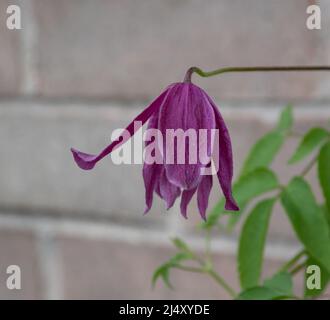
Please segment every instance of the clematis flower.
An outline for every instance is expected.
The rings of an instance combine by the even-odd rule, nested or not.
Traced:
[[[208,203],[213,181],[212,175],[203,174],[203,170],[211,165],[211,160],[213,144],[217,143],[218,154],[216,166],[218,168],[217,177],[226,200],[225,209],[235,211],[239,209],[232,195],[233,158],[230,137],[224,121],[217,107],[204,90],[189,81],[175,83],[171,85],[125,128],[131,135],[121,135],[118,140],[113,142],[97,155],[93,155],[81,152],[75,149],[71,149],[74,159],[79,167],[86,170],[92,169],[96,163],[128,140],[134,133],[134,121],[140,121],[144,124],[148,121],[148,129],[158,129],[162,135],[165,146],[168,138],[165,132],[169,129],[196,130],[205,129],[208,133],[212,130],[219,129],[219,139],[208,139],[206,148],[207,153],[202,162],[200,158],[195,164],[187,161],[182,163],[167,161],[169,157],[173,157],[166,148],[159,147],[162,159],[161,163],[156,162],[149,164],[146,160],[143,167],[143,176],[145,187],[145,197],[146,205],[145,214],[152,206],[154,192],[166,202],[167,209],[171,208],[177,198],[181,196],[180,213],[186,218],[188,205],[195,193],[197,193],[197,203],[201,217],[205,220]],[[189,140],[185,145],[185,160],[189,159]],[[152,142],[146,141],[146,147]],[[176,161],[177,155],[175,151],[174,156]],[[196,140],[198,146],[200,141]]]

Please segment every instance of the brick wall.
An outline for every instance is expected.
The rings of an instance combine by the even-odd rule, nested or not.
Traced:
[[[202,248],[201,236],[194,227],[198,215],[193,205],[188,214],[192,217],[188,223],[179,216],[177,207],[167,212],[158,200],[149,215],[143,217],[144,193],[140,166],[114,166],[108,158],[92,172],[83,172],[76,167],[69,151],[70,146],[93,152],[104,146],[113,129],[122,127],[168,84],[182,79],[187,68],[196,65],[208,70],[223,66],[325,64],[330,64],[330,1],[318,1],[322,11],[322,29],[311,31],[306,28],[306,6],[314,1],[212,0],[43,0],[0,0],[0,256],[0,298],[227,298],[226,294],[207,278],[177,271],[172,276],[177,290],[171,291],[160,284],[152,291],[150,283],[152,271],[173,252],[168,239],[172,235],[182,235],[198,249]],[[239,168],[245,154],[253,142],[274,124],[281,107],[291,101],[294,105],[298,132],[317,124],[323,125],[330,117],[330,74],[293,74],[233,74],[211,79],[193,79],[216,99],[231,131],[235,158],[235,168]],[[268,259],[264,269],[268,275],[284,260],[294,253],[299,246],[280,207],[273,216],[266,253]],[[227,279],[237,285],[235,266],[236,239],[217,235],[213,248],[217,267]],[[6,269],[9,264],[18,264],[22,270],[22,291],[10,291],[5,287]],[[9,4],[19,4],[22,9],[22,30],[9,31],[5,26],[6,9]],[[288,143],[274,165],[284,183],[294,173],[293,169],[283,165],[295,146]],[[219,197],[219,188],[213,188],[212,203]],[[301,288],[301,279],[297,279],[297,289]],[[308,177],[315,182],[314,172]]]

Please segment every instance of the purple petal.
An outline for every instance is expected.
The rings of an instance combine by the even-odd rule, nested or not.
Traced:
[[[197,201],[200,214],[203,219],[206,220],[206,211],[208,206],[209,196],[212,188],[213,178],[212,180],[212,175],[204,175],[198,187],[197,194]]]
[[[143,176],[145,187],[145,195],[146,207],[144,213],[145,214],[149,211],[152,205],[153,199],[153,193],[157,183],[159,183],[160,176],[162,171],[162,165],[157,164],[153,164],[149,165],[148,164],[144,164],[143,169]]]
[[[172,86],[170,86],[158,97],[141,113],[128,125],[126,129],[131,135],[128,137],[122,134],[118,139],[119,140],[114,141],[102,151],[99,155],[94,155],[81,152],[73,148],[70,149],[72,153],[75,161],[80,168],[85,170],[89,170],[93,168],[97,162],[106,156],[118,147],[127,141],[130,137],[134,135],[134,122],[137,121],[142,122],[142,125],[150,118],[152,114],[160,108],[162,104],[165,100]]]
[[[171,129],[177,130],[181,129],[185,132],[190,129],[194,129],[197,137],[195,148],[197,159],[196,163],[189,163],[189,146],[194,146],[194,142],[191,142],[187,137],[184,142],[184,164],[178,163],[178,151],[183,149],[178,148],[175,143],[171,152],[164,147],[164,163],[168,180],[173,184],[186,190],[195,188],[198,184],[200,180],[200,173],[202,164],[199,160],[198,152],[199,140],[199,129],[215,129],[215,121],[213,109],[205,99],[200,88],[190,83],[179,83],[174,86],[169,95],[167,100],[160,109],[159,122],[159,128],[163,135],[164,146],[169,147],[170,143],[166,134],[166,130]],[[173,156],[174,163],[169,163],[170,156]]]
[[[151,164],[144,163],[143,168],[143,176],[145,188],[145,195],[146,207],[144,213],[145,215],[149,211],[152,205],[153,199],[153,193],[156,188],[160,196],[159,183],[160,177],[163,170],[163,165],[155,163]],[[147,129],[153,129],[157,128],[158,124],[158,112],[155,112],[151,117],[149,121]],[[146,140],[145,144],[146,146],[151,142]]]
[[[234,199],[232,195],[232,188],[233,166],[233,162],[232,149],[231,142],[228,130],[222,117],[218,109],[214,103],[208,95],[204,92],[205,97],[207,97],[208,101],[212,106],[215,114],[216,126],[219,131],[219,136],[217,157],[218,163],[218,170],[217,174],[219,181],[221,187],[226,200],[225,209],[227,210],[236,211],[240,210]]]
[[[177,197],[180,196],[181,191],[178,187],[170,183],[166,176],[166,170],[165,172],[164,168],[159,181],[159,188],[161,197],[165,200],[166,204],[166,210],[170,209],[173,205]]]
[[[158,196],[162,199],[162,197],[160,191],[160,185],[159,180],[158,180],[155,187],[155,191]]]
[[[182,216],[187,219],[187,207],[193,196],[196,191],[197,187],[194,188],[189,190],[185,190],[182,192],[180,208]]]

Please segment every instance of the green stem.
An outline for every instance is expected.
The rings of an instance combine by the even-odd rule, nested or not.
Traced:
[[[301,176],[304,177],[306,176],[308,172],[312,169],[314,165],[317,162],[319,154],[318,152],[307,165],[303,170],[301,173]],[[329,141],[330,136],[330,134],[328,139],[327,137],[327,141]]]
[[[308,174],[308,172],[312,169],[314,165],[317,161],[318,157],[318,154],[316,154],[303,170],[301,173],[301,176],[304,177]]]
[[[279,272],[285,271],[289,271],[287,270],[298,261],[299,261],[300,258],[306,254],[306,253],[305,249],[302,249],[302,250],[298,252],[295,256],[282,266],[279,270]]]
[[[186,82],[191,82],[191,77],[193,73],[197,73],[200,77],[209,77],[225,73],[242,72],[280,72],[287,71],[285,72],[294,71],[330,71],[330,66],[256,66],[252,67],[228,67],[222,68],[207,72],[202,70],[197,67],[192,67],[187,70],[184,80]]]
[[[235,298],[237,295],[237,294],[227,283],[221,276],[212,269],[210,269],[206,271],[216,282],[222,286],[231,297]]]
[[[211,248],[211,231],[209,230],[206,231],[205,244],[205,249],[206,259],[206,263],[211,266],[213,265],[212,259]]]
[[[173,265],[174,268],[190,272],[200,273],[204,273],[205,272],[204,269],[192,267],[180,265],[179,264],[177,265]]]
[[[211,231],[207,229],[206,234],[205,241],[206,261],[204,268],[205,272],[210,275],[213,279],[225,289],[230,296],[234,298],[237,294],[222,277],[214,270],[213,265],[211,249]]]
[[[304,261],[304,262],[298,265],[290,271],[291,275],[294,275],[303,269],[306,265],[306,261]]]
[[[192,259],[196,261],[197,262],[202,266],[204,265],[204,260],[195,253],[196,252],[190,251],[191,256],[192,254]]]
[[[192,267],[188,266],[184,266],[179,264],[177,264],[173,265],[173,269],[174,268],[190,272],[205,274],[207,274],[211,276],[219,285],[223,287],[228,294],[233,298],[237,296],[236,292],[232,289],[226,281],[212,268],[211,268],[207,265],[201,268]]]

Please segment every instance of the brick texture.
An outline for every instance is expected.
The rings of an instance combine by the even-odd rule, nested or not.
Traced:
[[[40,270],[37,255],[35,238],[31,232],[6,229],[0,228],[0,235],[0,299],[40,299],[42,294],[42,285],[40,275]],[[6,272],[6,270],[9,265],[18,265],[21,270],[21,289],[17,290],[13,289],[9,290],[6,285],[6,281],[9,276]]]
[[[0,161],[2,166],[1,193],[1,202],[4,206],[25,208],[46,209],[59,213],[63,211],[76,214],[94,214],[110,216],[122,219],[128,217],[141,219],[144,208],[144,191],[141,165],[129,165],[117,166],[111,163],[111,158],[103,160],[95,171],[85,172],[79,169],[74,162],[70,150],[72,146],[92,152],[97,152],[109,143],[112,129],[124,127],[137,111],[117,108],[112,109],[102,108],[95,112],[88,108],[82,112],[77,108],[64,107],[54,108],[39,107],[19,108],[11,106],[7,108],[1,108],[1,135],[5,135],[10,132],[9,140],[0,140],[3,153]],[[157,216],[161,220],[162,205],[149,216]]]
[[[179,214],[178,205],[166,213],[164,204],[156,197],[151,212],[143,218],[144,202],[144,189],[140,165],[114,165],[109,158],[103,159],[94,171],[85,172],[76,167],[69,150],[72,146],[83,151],[96,153],[109,143],[112,130],[125,126],[169,83],[182,80],[187,67],[195,65],[207,70],[225,66],[282,65],[318,65],[330,63],[330,1],[204,0],[138,0],[24,0],[21,5],[23,30],[9,31],[6,27],[6,7],[14,1],[0,0],[0,210],[0,299],[70,298],[95,299],[147,299],[184,299],[228,298],[225,292],[207,277],[176,271],[170,275],[176,290],[170,290],[160,283],[151,290],[151,275],[155,268],[174,253],[163,241],[166,234],[182,234],[194,239],[200,245],[195,223],[200,222],[195,198],[189,208],[189,221],[184,220]],[[230,74],[211,79],[204,79],[194,76],[192,80],[205,89],[217,101],[230,130],[233,143],[236,175],[252,144],[273,126],[283,103],[295,102],[295,131],[303,133],[314,125],[327,126],[330,116],[330,72],[289,74]],[[279,204],[273,213],[267,242],[280,250],[269,257],[284,256],[298,243],[287,218]],[[235,239],[245,218],[242,217],[228,250],[215,254],[215,265],[222,275],[238,289],[235,259]],[[287,142],[273,164],[282,184],[301,171],[305,163],[292,167],[285,164],[299,141],[293,139]],[[22,267],[22,291],[11,291],[6,288],[6,266],[16,264]],[[306,6],[316,2],[321,6],[322,30],[308,30],[306,26]],[[151,230],[162,238],[144,245],[138,235]],[[281,261],[267,260],[264,265],[265,277],[276,271]],[[215,181],[209,207],[214,205],[222,193]],[[96,224],[116,229],[116,235],[98,234]],[[307,177],[319,198],[320,192],[314,170]],[[297,292],[302,292],[302,275],[295,278]]]
[[[0,132],[2,136],[10,132],[9,140],[0,140],[0,146],[3,153],[0,159],[0,171],[2,178],[0,182],[0,204],[6,207],[45,211],[49,210],[59,214],[83,215],[103,217],[108,217],[115,221],[143,223],[148,225],[156,222],[163,226],[168,220],[164,205],[156,196],[152,211],[146,217],[142,217],[144,206],[144,188],[141,170],[141,165],[114,165],[109,157],[100,162],[94,171],[82,171],[75,164],[69,149],[73,146],[84,151],[95,153],[102,149],[110,140],[110,135],[115,128],[123,127],[140,111],[136,108],[123,108],[118,105],[108,108],[100,106],[96,108],[91,107],[79,108],[73,105],[66,105],[55,107],[43,105],[31,105],[22,107],[18,104],[6,104],[0,110]],[[235,167],[238,172],[246,153],[257,138],[273,127],[272,123],[262,120],[261,110],[232,112],[226,107],[222,113],[227,120],[232,137],[234,150]],[[274,167],[283,185],[302,168],[303,164],[292,167],[285,164],[298,142],[293,140],[284,147],[283,151],[274,163]],[[320,119],[316,114],[311,118],[308,114],[300,114],[298,108],[296,129],[301,132],[316,124],[324,125],[327,111],[323,111]],[[274,216],[274,235],[284,237],[295,239],[285,216],[281,214]],[[216,179],[210,201],[210,209],[222,194]],[[188,212],[193,226],[199,219],[194,198]],[[309,177],[313,185],[318,189],[315,174],[311,173]],[[184,226],[188,224],[182,219],[179,223]],[[249,119],[243,119],[244,115],[249,115]]]
[[[127,0],[108,1],[104,0],[89,1],[73,0],[35,0],[36,14],[38,21],[40,42],[38,49],[40,76],[40,90],[41,95],[60,96],[72,96],[107,97],[129,99],[151,97],[157,94],[160,89],[172,82],[181,81],[187,68],[193,65],[197,65],[207,70],[223,66],[256,65],[298,65],[327,63],[329,55],[325,49],[329,41],[326,29],[323,34],[306,29],[306,13],[307,1],[293,0],[289,2],[253,0],[202,1],[193,0],[179,1],[143,0],[138,3]],[[329,98],[328,90],[320,90],[324,80],[329,81],[330,75],[310,74],[281,74],[227,75],[211,80],[196,80],[214,96],[220,99],[277,99]],[[323,19],[330,17],[328,10],[324,10]]]
[[[322,16],[321,25],[321,30],[319,30],[319,37],[322,39],[321,42],[320,50],[324,63],[329,64],[330,62],[330,54],[329,56],[330,48],[329,34],[330,30],[330,20],[328,17],[330,14],[330,2],[326,0],[319,0],[318,3],[321,9],[321,18]],[[316,93],[323,97],[328,91],[330,83],[329,80],[330,79],[327,75],[323,75],[322,80],[319,84]]]
[[[13,96],[19,92],[20,84],[20,68],[21,64],[20,57],[20,30],[11,30],[7,29],[6,24],[6,20],[8,16],[6,12],[7,7],[11,4],[13,4],[12,1],[6,0],[2,0],[0,3],[0,39],[1,43],[0,58],[0,96]]]
[[[152,291],[151,286],[151,278],[154,270],[168,259],[175,253],[169,249],[138,245],[130,245],[108,241],[88,241],[78,238],[65,237],[57,240],[61,251],[62,267],[64,274],[64,290],[65,298],[72,299],[188,299],[228,299],[227,293],[207,276],[175,270],[171,274],[170,279],[176,289],[170,290],[160,281]],[[238,285],[235,262],[232,257],[221,255],[216,257],[215,262],[218,272],[237,289]],[[267,277],[279,267],[279,262],[267,261],[265,267]]]

